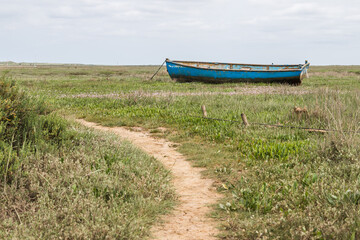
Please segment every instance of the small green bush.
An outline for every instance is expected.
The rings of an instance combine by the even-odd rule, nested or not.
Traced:
[[[66,121],[51,114],[49,109],[43,101],[29,96],[14,83],[16,82],[10,78],[7,74],[3,74],[0,79],[0,166],[0,178],[8,181],[12,181],[12,174],[20,165],[18,156],[25,147],[36,148],[42,141],[52,141],[57,144],[61,144],[62,140],[67,132],[67,125]]]

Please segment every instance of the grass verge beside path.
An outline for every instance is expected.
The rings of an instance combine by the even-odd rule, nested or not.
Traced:
[[[149,229],[159,216],[167,212],[172,207],[175,197],[171,187],[169,173],[153,158],[145,154],[126,142],[122,142],[115,136],[89,131],[75,124],[71,124],[53,114],[38,110],[44,104],[25,95],[9,80],[4,75],[0,81],[1,88],[0,101],[0,190],[0,239],[145,239],[149,234]]]

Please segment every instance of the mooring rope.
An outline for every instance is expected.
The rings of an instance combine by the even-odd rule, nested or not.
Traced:
[[[149,80],[152,80],[157,74],[165,63],[166,62],[166,58],[159,68]]]

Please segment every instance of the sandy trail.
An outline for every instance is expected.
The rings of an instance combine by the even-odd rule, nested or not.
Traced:
[[[161,162],[167,169],[171,170],[173,178],[173,183],[176,192],[179,197],[180,204],[174,210],[171,214],[164,217],[164,224],[157,224],[152,230],[152,234],[155,239],[165,240],[201,240],[216,239],[215,236],[218,232],[215,221],[207,216],[211,210],[208,205],[214,204],[220,197],[213,187],[213,181],[209,179],[205,179],[201,177],[202,168],[193,168],[183,155],[178,152],[172,147],[173,143],[162,139],[156,139],[151,137],[149,133],[142,131],[131,131],[123,127],[106,127],[100,126],[94,123],[80,119],[76,121],[88,127],[104,131],[108,131],[117,134],[124,139],[128,140],[147,153],[153,156]]]

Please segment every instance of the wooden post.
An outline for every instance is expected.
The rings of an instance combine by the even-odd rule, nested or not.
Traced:
[[[248,123],[246,115],[243,113],[241,113],[241,117],[244,125],[245,125],[245,127],[249,126],[249,123]]]
[[[206,119],[207,115],[206,109],[205,105],[202,105],[201,108],[203,113],[203,117],[205,117]]]

